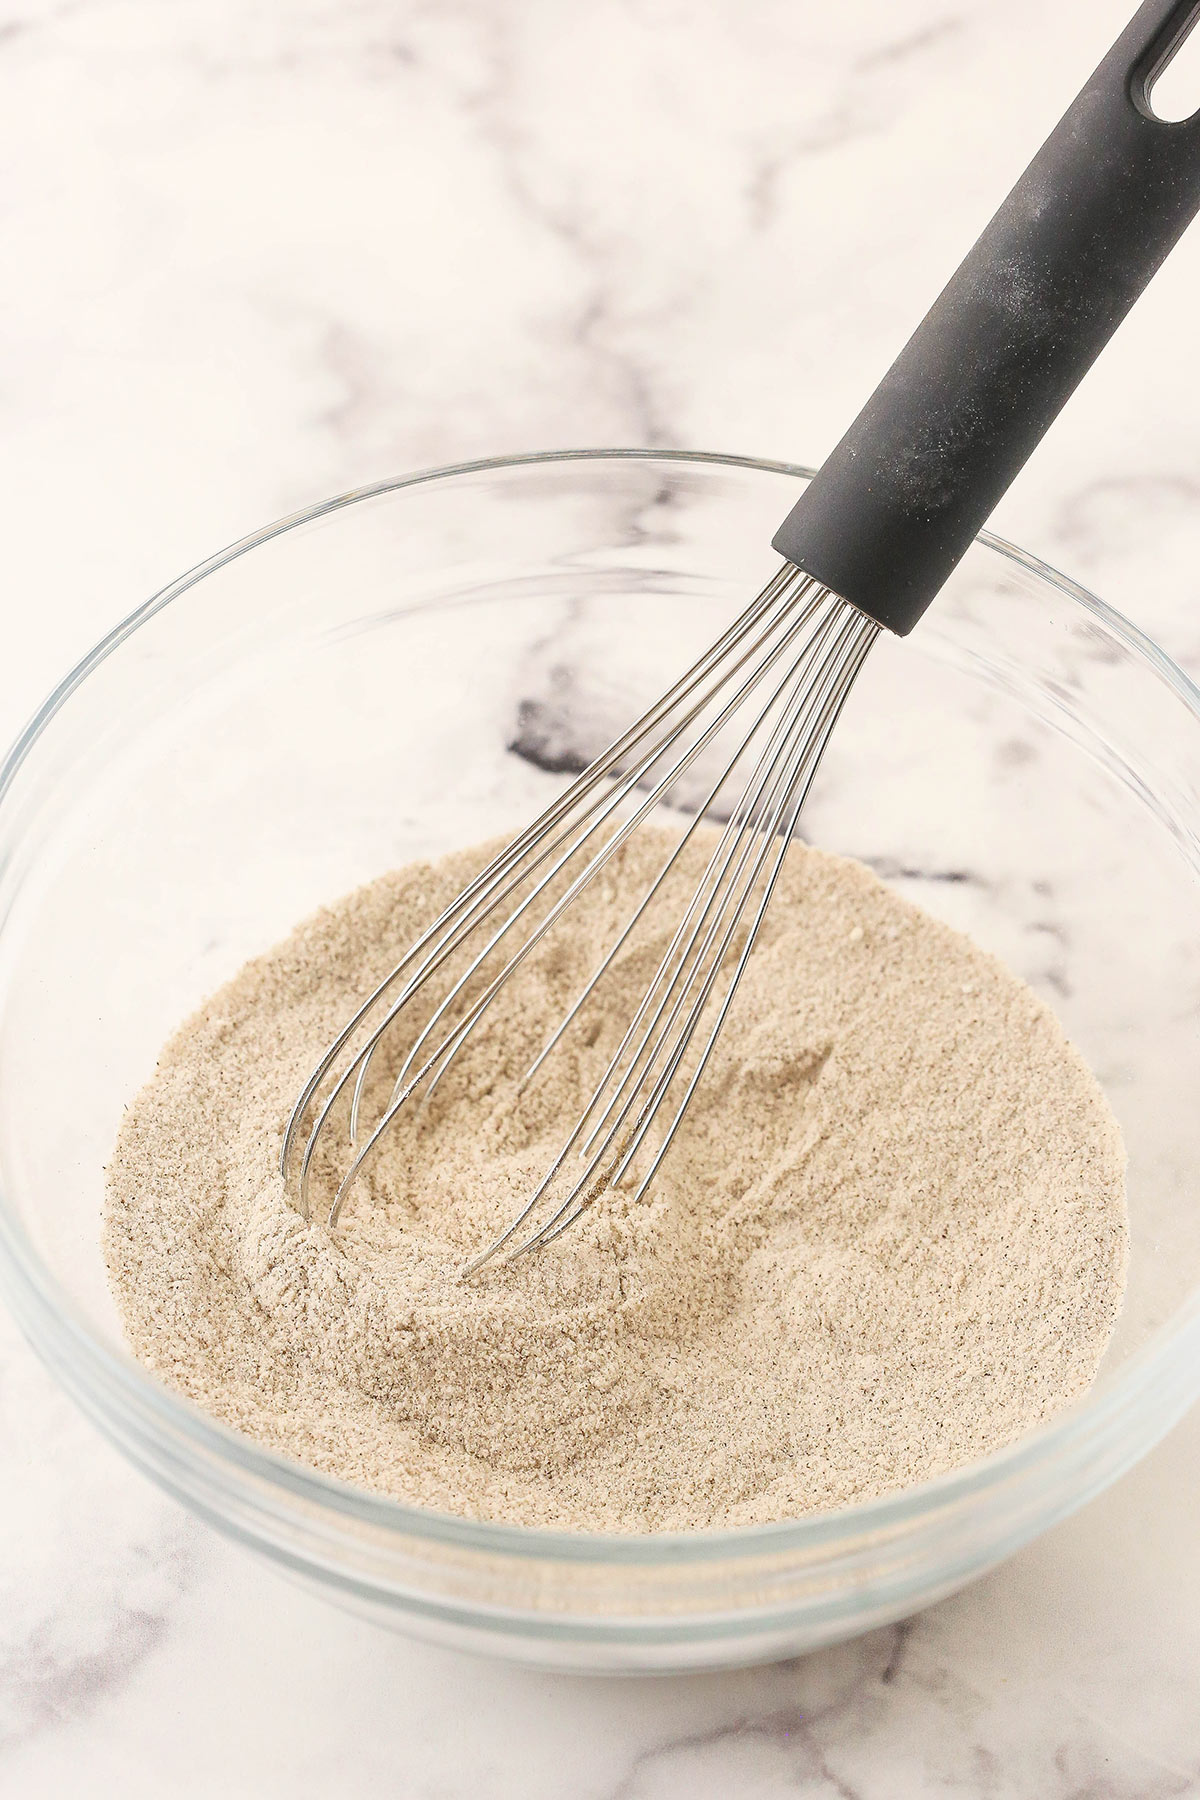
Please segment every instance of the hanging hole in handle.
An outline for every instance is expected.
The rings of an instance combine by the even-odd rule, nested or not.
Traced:
[[[1164,123],[1179,123],[1200,117],[1200,31],[1192,30],[1200,21],[1200,5],[1195,5],[1190,15],[1160,53],[1145,82],[1146,107],[1152,117]]]

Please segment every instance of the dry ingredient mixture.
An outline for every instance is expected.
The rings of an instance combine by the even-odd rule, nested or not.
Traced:
[[[398,870],[323,911],[229,982],[168,1044],[155,1075],[127,1112],[109,1173],[106,1250],[115,1292],[137,1356],[209,1412],[288,1456],[400,1499],[468,1516],[564,1528],[634,1531],[703,1528],[769,1521],[878,1494],[937,1474],[996,1448],[1055,1412],[1090,1384],[1116,1319],[1127,1257],[1122,1140],[1098,1085],[1048,1009],[1005,967],[847,859],[795,847],[712,1065],[674,1150],[642,1203],[610,1193],[549,1249],[463,1283],[458,1268],[502,1226],[550,1159],[606,1062],[606,1033],[576,1047],[514,1108],[511,1091],[663,857],[656,834],[641,833],[574,910],[572,931],[561,935],[415,1121],[404,1116],[334,1233],[298,1215],[277,1171],[282,1129],[300,1082],[356,1004],[481,863],[484,849]],[[663,947],[653,939],[630,951],[606,988],[606,1021],[629,1018]]]

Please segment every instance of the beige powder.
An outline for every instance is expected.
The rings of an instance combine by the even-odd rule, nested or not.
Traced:
[[[301,1080],[356,1003],[481,862],[482,850],[405,868],[351,895],[246,968],[179,1031],[125,1119],[110,1170],[106,1246],[112,1281],[136,1354],[205,1409],[276,1450],[369,1488],[453,1513],[540,1525],[625,1531],[699,1528],[774,1520],[882,1493],[977,1458],[1054,1413],[1090,1383],[1118,1312],[1126,1255],[1122,1144],[1099,1087],[1047,1008],[994,958],[900,899],[858,863],[795,847],[712,1066],[676,1146],[646,1200],[609,1193],[548,1250],[462,1283],[457,1268],[507,1220],[551,1157],[605,1063],[610,1034],[577,1044],[515,1108],[511,1091],[663,855],[655,833],[642,833],[575,909],[571,931],[538,961],[417,1122],[404,1116],[334,1234],[297,1214],[276,1171],[282,1127]],[[621,961],[604,996],[605,1027],[629,1017],[662,946],[649,940]]]

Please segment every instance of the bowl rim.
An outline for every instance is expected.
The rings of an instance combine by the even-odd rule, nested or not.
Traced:
[[[888,1533],[1022,1476],[1031,1468],[1102,1433],[1142,1391],[1155,1387],[1158,1370],[1172,1347],[1194,1336],[1200,1349],[1200,1291],[1188,1297],[1097,1395],[1087,1393],[1049,1421],[984,1457],[925,1482],[868,1500],[772,1523],[689,1532],[633,1533],[552,1530],[443,1513],[370,1492],[280,1454],[233,1430],[160,1382],[127,1351],[104,1343],[45,1264],[0,1190],[0,1276],[19,1321],[39,1356],[45,1351],[30,1326],[29,1303],[49,1328],[65,1331],[85,1365],[165,1427],[231,1470],[307,1506],[317,1505],[357,1524],[493,1555],[558,1561],[658,1565],[776,1556],[868,1534]],[[77,688],[138,629],[203,579],[281,534],[383,495],[458,477],[547,464],[624,460],[707,465],[810,479],[815,471],[804,465],[737,454],[681,450],[587,447],[510,454],[423,469],[353,488],[278,518],[201,561],[133,610],[72,667],[38,708],[0,763],[0,807],[29,753]],[[976,540],[1087,611],[1171,689],[1200,725],[1200,690],[1164,650],[1120,612],[1036,556],[986,530]]]

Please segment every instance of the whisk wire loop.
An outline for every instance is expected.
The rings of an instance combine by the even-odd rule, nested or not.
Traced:
[[[357,1142],[360,1102],[371,1058],[398,1016],[469,935],[565,844],[569,847],[546,879],[507,925],[516,922],[588,837],[606,821],[697,715],[785,624],[785,641],[767,651],[773,663],[799,632],[817,600],[795,613],[796,606],[817,586],[807,576],[781,571],[742,617],[748,632],[768,621],[747,646],[737,631],[726,632],[649,712],[610,746],[547,811],[477,877],[389,974],[331,1046],[306,1085],[289,1121],[280,1162],[286,1177],[305,1112],[357,1030],[409,970],[409,980],[339,1076],[319,1110],[304,1147],[299,1174],[301,1208],[308,1211],[310,1171],[316,1149],[351,1080],[354,1084],[348,1141]],[[671,714],[670,699],[691,702],[683,718],[619,779],[587,800],[621,762],[622,748],[642,741]],[[674,765],[654,792],[657,800],[703,748],[702,743]],[[404,1096],[412,1062],[426,1035],[407,1057],[393,1093],[398,1103]],[[732,650],[738,652],[695,701],[692,697]],[[346,1181],[352,1182],[366,1157],[356,1159]],[[335,1223],[344,1194],[332,1204],[330,1223]],[[744,693],[762,676],[761,668],[750,677]],[[724,717],[735,711],[740,696],[726,707]],[[572,810],[586,800],[583,810],[572,819]],[[495,938],[477,960],[495,946]]]
[[[709,1061],[762,925],[798,819],[834,724],[880,627],[786,562],[741,616],[448,905],[354,1013],[305,1082],[285,1129],[280,1169],[309,1215],[318,1149],[348,1143],[350,1157],[335,1177],[326,1221],[334,1228],[349,1194],[403,1109],[414,1101],[423,1109],[506,985],[652,813],[682,805],[693,814],[633,909],[516,1087],[516,1104],[564,1041],[646,918],[700,827],[715,816],[720,827],[704,869],[606,1066],[561,1149],[508,1226],[461,1271],[469,1276],[504,1250],[511,1260],[549,1243],[569,1227],[601,1192],[637,1174],[633,1203],[642,1199],[675,1138]],[[415,1000],[428,1009],[406,1038],[386,1098],[364,1137],[361,1128],[371,1072],[382,1046],[400,1031]],[[638,1157],[681,1079],[685,1086],[644,1173],[637,1176]],[[715,748],[718,768],[697,804],[686,795],[684,779]],[[688,1053],[715,999],[717,1008],[693,1067]],[[738,789],[727,811],[722,796],[733,783]]]

